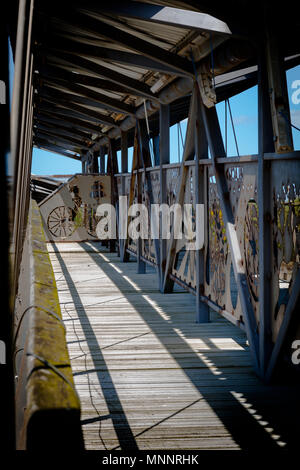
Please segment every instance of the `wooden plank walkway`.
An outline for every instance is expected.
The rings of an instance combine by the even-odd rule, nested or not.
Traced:
[[[298,443],[293,431],[299,417],[299,387],[293,384],[268,387],[262,384],[253,373],[245,335],[241,330],[213,312],[210,324],[195,324],[195,298],[179,288],[172,294],[159,294],[154,269],[147,267],[147,274],[136,274],[136,262],[120,263],[117,255],[108,253],[96,243],[60,243],[48,245],[56,279],[76,387],[81,400],[82,410],[82,426],[86,448],[99,450],[128,449],[235,449],[256,450],[262,447],[273,449],[290,448]]]

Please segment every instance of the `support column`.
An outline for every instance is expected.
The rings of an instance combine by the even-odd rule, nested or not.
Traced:
[[[145,274],[146,272],[146,265],[145,261],[143,261],[141,257],[142,255],[142,240],[140,236],[137,240],[137,273],[140,274]],[[142,204],[142,194],[143,190],[142,185],[142,172],[138,170],[137,175],[137,202],[138,204]]]
[[[240,245],[238,239],[235,225],[235,221],[230,201],[228,186],[223,165],[216,161],[218,157],[225,157],[225,151],[222,138],[217,114],[215,106],[208,108],[201,101],[200,103],[202,116],[205,128],[207,138],[211,154],[212,164],[217,187],[224,224],[226,227],[226,233],[229,244],[235,278],[237,286],[243,314],[243,318],[253,362],[253,366],[257,374],[259,374],[259,359],[257,326],[248,285],[245,267],[243,263]]]
[[[197,109],[195,123],[195,180],[194,184],[195,198],[195,209],[197,204],[201,204],[204,205],[204,218],[203,222],[204,226],[204,246],[199,250],[196,246],[195,257],[196,283],[196,323],[204,323],[209,322],[210,317],[209,312],[209,308],[207,304],[201,301],[201,298],[204,294],[204,290],[206,267],[206,260],[205,251],[207,248],[207,241],[208,237],[207,230],[207,210],[208,206],[207,189],[207,169],[206,165],[199,165],[199,159],[208,158],[208,145],[200,108],[200,96],[197,102]],[[196,209],[196,217],[199,216]]]
[[[293,151],[293,143],[292,130],[288,121],[290,117],[290,113],[285,69],[284,64],[284,58],[281,53],[279,44],[278,31],[273,30],[273,25],[267,26],[267,20],[265,25],[267,32],[266,36],[260,49],[266,53],[266,64],[268,76],[267,76],[269,91],[269,102],[271,110],[271,116],[273,128],[273,137],[276,153],[285,153]]]
[[[154,164],[155,166],[159,166],[160,162],[160,135],[155,135],[152,140],[153,142],[154,160]],[[169,105],[164,105],[167,106]],[[162,106],[164,106],[163,104]]]
[[[108,157],[108,161],[107,170],[111,177],[112,204],[115,208],[118,215],[118,193],[117,186],[115,178],[115,174],[119,173],[116,146],[115,140],[111,140],[110,143]],[[116,240],[113,239],[109,241],[110,252],[116,252]]]
[[[98,157],[99,153],[98,151],[95,151],[93,154],[92,172],[93,173],[99,173]]]
[[[258,47],[259,52],[258,69],[258,131],[259,149],[258,172],[258,197],[259,219],[259,346],[260,371],[261,376],[265,377],[273,349],[272,332],[272,312],[274,311],[273,264],[272,205],[272,201],[271,162],[264,159],[264,153],[280,153],[293,150],[292,131],[284,116],[290,117],[285,72],[283,58],[280,54],[276,35],[267,26],[267,33],[262,33]]]
[[[186,179],[188,174],[188,166],[184,164],[189,160],[194,160],[195,152],[195,127],[194,123],[197,106],[197,93],[194,85],[194,87],[190,102],[184,149],[176,192],[176,204],[178,204],[182,207],[184,203],[184,195]],[[173,291],[174,283],[174,279],[171,278],[172,268],[176,254],[176,245],[177,241],[175,237],[175,227],[173,223],[171,234],[171,237],[168,243],[168,253],[166,259],[166,264],[164,276],[163,293],[169,293]]]
[[[101,174],[105,174],[106,173],[105,168],[105,163],[106,147],[101,145],[99,153],[100,167],[100,172]]]
[[[159,154],[160,176],[160,204],[164,204],[167,203],[167,195],[166,174],[166,170],[163,169],[163,165],[170,163],[170,109],[169,105],[161,105],[159,117],[160,119],[159,123],[160,127],[159,142]],[[160,228],[160,264],[159,268],[160,272],[160,289],[162,293],[164,288],[163,283],[165,272],[167,253],[167,240],[162,238],[162,215],[160,212],[160,218],[159,222]]]
[[[121,134],[121,173],[128,173],[128,132],[126,131],[122,131]]]
[[[116,144],[115,140],[111,140],[111,159],[113,175],[119,173],[118,163],[117,156]]]
[[[125,176],[123,176],[123,174],[128,173],[128,133],[122,130],[121,135],[121,174],[122,172],[121,181],[121,193],[120,195],[124,196],[125,194]],[[125,247],[125,240],[123,239],[119,239],[120,255],[120,260],[123,262],[129,261],[129,254],[126,252]]]
[[[142,195],[145,190],[142,186],[142,173],[140,170],[148,164],[149,166],[151,163],[150,154],[149,152],[148,141],[146,141],[146,134],[145,123],[141,120],[140,120],[137,127],[138,131],[137,139],[138,143],[137,144],[139,149],[138,154],[138,160],[137,183],[137,200],[138,204],[142,204]],[[146,263],[141,259],[142,253],[142,239],[139,237],[137,241],[137,273],[142,274],[146,273]]]

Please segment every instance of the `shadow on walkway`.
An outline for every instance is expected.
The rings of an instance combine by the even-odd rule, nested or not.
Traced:
[[[299,414],[299,385],[288,385],[266,386],[261,383],[248,366],[243,368],[239,364],[233,377],[231,373],[234,367],[233,358],[229,362],[231,369],[227,374],[222,357],[222,376],[214,375],[201,358],[191,349],[187,343],[174,329],[173,323],[164,319],[137,291],[128,300],[147,324],[151,313],[151,323],[149,327],[177,363],[189,380],[199,392],[213,410],[240,448],[245,451],[288,450],[298,447],[298,434],[297,430]],[[96,352],[89,346],[99,381],[121,449],[124,450],[137,448],[136,440],[130,427],[100,347]],[[78,316],[88,343],[97,341],[94,331],[66,265],[57,247],[53,244],[54,249],[72,296],[74,303],[79,307]],[[91,258],[116,285],[126,298],[128,294],[128,286],[121,273],[117,284],[118,274],[109,262],[105,261],[97,251],[91,252],[91,245],[84,243],[80,243]],[[169,337],[175,337],[177,349],[188,352],[189,358],[193,364],[192,368],[186,367],[184,355],[176,353],[168,341]],[[97,370],[96,364],[100,359],[103,363],[102,370]],[[234,356],[236,352],[224,351],[224,355]],[[109,255],[113,261],[120,262],[116,255]],[[277,434],[277,440],[287,444],[282,448],[276,441]],[[139,286],[139,277],[135,276],[134,282]],[[244,347],[243,334],[238,334]],[[249,357],[250,353],[244,350],[245,357]],[[218,368],[218,355],[214,365]],[[124,268],[127,264],[120,264]],[[126,277],[131,274],[126,272]]]

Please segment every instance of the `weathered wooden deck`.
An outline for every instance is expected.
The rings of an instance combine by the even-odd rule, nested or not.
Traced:
[[[98,251],[97,243],[62,243],[55,245],[48,245],[56,279],[63,317],[67,330],[67,340],[76,386],[82,403],[82,425],[86,449],[242,449],[249,450],[290,448],[297,444],[297,437],[294,433],[299,415],[299,387],[290,383],[269,387],[262,384],[253,373],[244,332],[213,312],[210,324],[195,324],[195,298],[179,288],[172,294],[162,294],[158,291],[156,277],[152,268],[147,267],[147,274],[136,274],[136,262],[121,264],[116,254]]]

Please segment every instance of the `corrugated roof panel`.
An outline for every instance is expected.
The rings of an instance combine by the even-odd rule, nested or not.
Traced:
[[[159,81],[161,88],[178,76],[172,69],[175,61],[171,55],[163,54],[165,62],[163,69],[168,70],[168,65],[174,73],[169,75],[145,68],[145,62],[150,67],[155,59],[160,61],[159,50],[148,48],[145,52],[133,42],[132,47],[125,47],[120,40],[122,30],[135,36],[136,42],[140,39],[160,48],[183,56],[189,49],[192,40],[202,43],[202,33],[194,30],[126,17],[121,15],[117,16],[102,15],[99,6],[99,14],[92,14],[86,11],[86,7],[82,1],[81,15],[77,16],[73,7],[74,17],[70,16],[70,22],[65,11],[59,19],[60,9],[53,9],[53,15],[45,16],[47,35],[42,27],[40,40],[45,49],[41,51],[44,55],[44,64],[49,65],[53,64],[67,71],[76,72],[82,75],[78,83],[87,89],[95,91],[119,101],[123,101],[137,107],[143,104],[143,96],[149,96],[146,85],[151,87]],[[103,115],[112,117],[117,127],[126,116],[124,113],[107,108],[99,101],[99,105],[92,105],[96,99],[90,99],[76,91],[68,92],[68,88],[61,85],[64,75],[58,71],[56,77],[54,68],[53,75],[45,68],[45,76],[49,72],[50,80],[40,81],[40,87],[46,86],[64,93],[67,100],[76,104],[88,111],[95,111]],[[93,69],[93,64],[101,66],[118,73],[127,78],[146,83],[142,86],[130,84],[127,93],[116,92],[105,89],[105,85],[101,89],[101,79],[109,88],[110,76],[105,77]],[[108,124],[99,124],[96,118],[78,112],[78,107],[74,106],[74,111],[65,109],[66,114],[94,124],[98,128],[105,132],[113,127]],[[130,53],[148,58],[142,62],[142,66],[133,65],[130,61],[135,61],[136,57],[124,54],[122,58],[117,54],[109,55],[106,51],[94,49],[89,50],[88,45],[101,47],[110,50]],[[58,99],[55,105],[41,104],[41,108],[50,109],[54,115],[61,116],[59,108],[64,107],[63,102],[68,105],[63,99],[61,104]],[[80,65],[73,65],[65,60],[67,53],[75,55]],[[122,84],[122,76],[119,83],[112,75],[112,84],[120,91],[120,86],[126,89],[126,79]],[[101,22],[113,26],[113,30],[103,28],[101,36]],[[179,61],[178,70],[185,71],[184,60]],[[99,29],[94,21],[88,24],[91,16],[99,21]],[[85,77],[94,77],[96,81],[86,81]],[[78,59],[85,59],[90,62],[91,71],[89,65]],[[51,91],[57,98],[61,93]],[[116,33],[115,28],[120,30],[120,37]],[[89,26],[96,32],[88,32]],[[40,105],[38,99],[35,113]],[[156,65],[153,70],[162,70]],[[76,43],[82,43],[81,47],[76,47]],[[114,36],[113,40],[109,39],[110,34]],[[71,82],[75,81],[73,77],[69,77]],[[74,56],[69,58],[74,61]],[[135,87],[140,90],[136,92]]]
[[[101,60],[103,59],[96,59],[93,57],[88,59],[89,61],[94,63],[108,68],[119,73],[135,79],[138,80],[142,79],[144,73],[142,72],[139,73],[135,67],[134,69],[130,66],[123,65],[114,63],[116,62]],[[85,58],[87,57],[82,55],[82,56],[78,54],[79,57]]]
[[[120,19],[126,23],[130,27],[136,28],[138,30],[143,31],[151,36],[154,36],[158,38],[167,45],[170,44],[169,49],[176,44],[189,33],[190,29],[178,28],[173,26],[169,26],[152,22],[136,19],[132,19],[124,18],[120,17]]]
[[[153,29],[148,25],[147,28],[140,27],[136,28],[128,22],[132,20],[121,21],[117,21],[117,19],[106,16],[105,17],[98,14],[89,12],[85,12],[87,17],[89,16],[93,18],[97,19],[121,30],[132,34],[138,38],[143,39],[165,49],[170,49],[172,46],[166,38],[160,38],[160,34],[152,34]],[[155,28],[162,25],[153,25]],[[99,33],[101,36],[101,29],[99,29]]]

